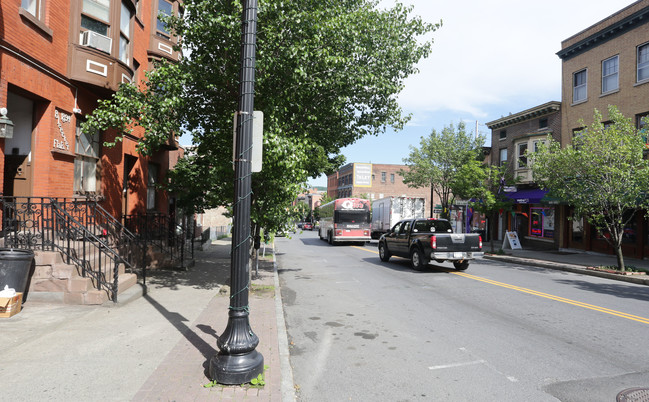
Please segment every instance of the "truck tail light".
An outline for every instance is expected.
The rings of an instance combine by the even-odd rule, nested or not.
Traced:
[[[482,238],[483,237],[479,236],[479,248],[482,249],[483,245]]]
[[[437,248],[437,244],[436,237],[434,234],[433,236],[431,236],[430,242],[431,248],[435,250]]]

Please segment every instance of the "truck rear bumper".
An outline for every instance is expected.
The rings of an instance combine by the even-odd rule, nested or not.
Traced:
[[[485,254],[482,252],[431,252],[430,258],[436,260],[469,260],[477,258],[482,258]]]

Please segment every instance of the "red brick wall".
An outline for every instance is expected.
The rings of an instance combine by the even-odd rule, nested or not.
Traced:
[[[83,114],[89,114],[96,106],[97,100],[112,95],[109,91],[69,80],[71,48],[77,39],[78,15],[71,15],[75,9],[70,1],[60,0],[45,0],[45,20],[41,23],[33,23],[30,16],[20,12],[20,0],[3,0],[0,4],[1,25],[0,32],[0,107],[7,106],[7,95],[10,91],[33,101],[35,105],[32,138],[32,196],[73,197],[75,146],[75,132],[77,120],[81,116],[74,114],[74,108],[80,108]],[[160,152],[150,158],[139,156],[136,150],[137,138],[143,136],[143,130],[138,128],[132,133],[135,138],[125,138],[113,148],[101,147],[98,185],[105,200],[103,205],[116,216],[120,216],[125,208],[122,204],[125,160],[128,154],[138,159],[130,173],[127,213],[144,212],[146,205],[147,177],[148,165],[150,161],[158,164],[160,169],[159,179],[163,180],[170,165],[176,162],[176,158],[170,159],[167,151]],[[144,69],[149,67],[148,50],[151,38],[149,29],[153,21],[152,0],[141,0],[141,14],[133,23],[133,59],[141,66],[137,78],[144,79]],[[64,151],[53,148],[54,139],[63,140],[55,115],[55,111],[71,115],[71,121],[60,124],[70,147]],[[168,197],[163,191],[157,191],[157,209],[167,213]],[[4,140],[0,140],[0,171],[4,170]],[[113,141],[115,133],[109,131],[102,136],[101,141]],[[11,119],[11,108],[9,104],[9,116]]]

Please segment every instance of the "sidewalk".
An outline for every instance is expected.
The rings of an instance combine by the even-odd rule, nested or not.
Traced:
[[[151,271],[147,278],[148,292],[145,296],[135,287],[118,296],[118,305],[92,306],[60,305],[27,300],[19,314],[0,322],[0,399],[21,401],[43,400],[85,401],[98,399],[124,401],[191,401],[206,400],[229,401],[248,400],[271,401],[293,401],[295,397],[288,357],[288,348],[276,267],[272,248],[266,247],[266,258],[259,261],[259,276],[255,277],[255,265],[251,267],[253,278],[250,294],[250,326],[260,340],[256,350],[264,356],[265,386],[258,388],[250,386],[203,386],[210,383],[207,373],[209,361],[217,351],[216,339],[227,326],[228,317],[230,262],[231,242],[227,240],[214,242],[195,254],[196,264],[187,271]]]
[[[647,285],[649,285],[649,275],[624,275],[587,269],[588,267],[611,266],[617,266],[617,261],[614,255],[603,254],[571,249],[549,250],[544,251],[524,249],[506,250],[506,255],[491,254],[487,254],[490,249],[490,245],[485,245],[482,250],[485,251],[485,259],[497,260],[512,263],[535,266],[572,272],[587,275],[602,277],[615,280]],[[625,266],[634,266],[642,269],[649,270],[649,260],[643,260],[624,257]]]

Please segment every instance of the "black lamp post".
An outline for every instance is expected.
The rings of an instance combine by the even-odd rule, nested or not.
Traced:
[[[211,358],[209,365],[209,372],[211,379],[223,384],[241,384],[249,382],[263,372],[263,356],[255,350],[259,340],[252,330],[249,323],[249,287],[250,269],[249,258],[250,240],[251,176],[252,172],[251,157],[253,112],[254,104],[255,56],[257,9],[257,0],[244,0],[242,19],[242,47],[240,77],[240,88],[239,111],[237,115],[237,128],[235,158],[234,210],[231,267],[231,290],[228,325],[216,342],[220,352]]]

